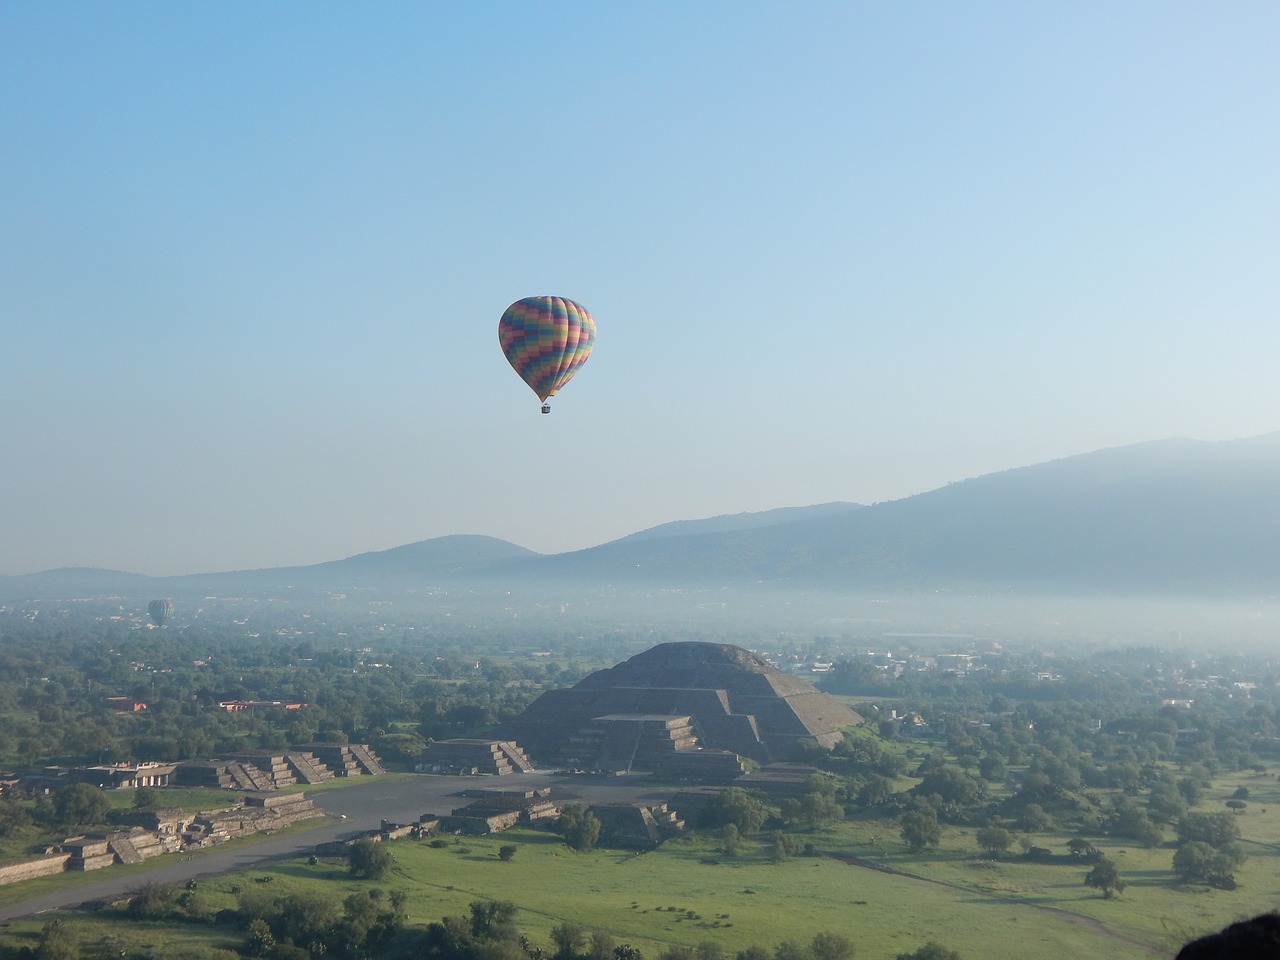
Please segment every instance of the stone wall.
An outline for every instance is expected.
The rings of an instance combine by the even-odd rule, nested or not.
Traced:
[[[70,857],[70,853],[56,853],[26,861],[0,866],[0,885],[41,877],[65,871]]]

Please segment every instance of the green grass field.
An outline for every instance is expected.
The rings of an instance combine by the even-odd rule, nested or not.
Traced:
[[[553,925],[569,920],[636,946],[652,959],[672,944],[693,946],[710,939],[730,953],[752,945],[771,949],[785,938],[805,943],[819,930],[843,934],[855,944],[857,960],[887,960],[932,940],[957,950],[966,958],[1021,960],[1030,952],[1046,960],[1086,956],[1126,959],[1172,956],[1188,938],[1280,904],[1280,787],[1273,776],[1248,773],[1219,777],[1198,810],[1218,812],[1237,786],[1248,786],[1251,799],[1238,820],[1250,858],[1237,875],[1241,887],[1233,892],[1177,885],[1171,873],[1172,845],[1150,849],[1091,837],[1098,848],[1117,863],[1127,886],[1121,898],[1108,900],[1082,883],[1087,867],[1061,859],[1048,863],[1031,862],[1012,854],[994,862],[979,854],[973,828],[945,827],[941,846],[915,855],[906,849],[889,819],[856,818],[802,837],[817,853],[773,864],[764,844],[746,843],[737,857],[726,857],[713,837],[688,837],[670,841],[657,851],[641,854],[607,850],[572,854],[553,833],[523,828],[491,837],[448,838],[443,848],[415,840],[395,841],[393,873],[375,883],[351,880],[343,863],[291,859],[250,875],[227,875],[201,882],[200,892],[211,911],[237,904],[232,889],[318,893],[339,902],[350,893],[375,886],[406,891],[410,923],[423,925],[449,914],[462,915],[476,899],[510,900],[519,907],[518,926],[534,943],[546,945]],[[67,915],[86,946],[122,941],[133,951],[162,955],[209,956],[238,945],[243,934],[235,928],[130,923],[100,915]],[[4,945],[28,943],[45,918],[16,923],[0,934]],[[1069,833],[1035,835],[1031,841],[1063,856]],[[500,845],[519,847],[511,862],[498,859]],[[254,886],[256,876],[271,875],[271,885]]]

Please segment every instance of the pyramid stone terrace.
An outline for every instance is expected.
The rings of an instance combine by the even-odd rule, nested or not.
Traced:
[[[691,642],[664,643],[613,667],[590,675],[571,688],[545,692],[518,717],[499,725],[495,735],[518,741],[536,762],[552,763],[573,755],[601,770],[615,765],[627,747],[622,729],[608,731],[620,717],[649,718],[665,722],[674,746],[667,754],[692,756],[694,750],[730,752],[765,764],[793,758],[804,742],[829,747],[840,741],[841,728],[863,722],[855,712],[800,677],[782,672],[748,651],[732,645]],[[644,753],[638,742],[630,766],[618,765],[615,769],[647,769],[653,755]],[[689,758],[666,758],[695,767]],[[594,729],[602,723],[606,728],[602,740]],[[601,750],[593,757],[586,757],[597,742]],[[679,727],[687,722],[688,733]]]
[[[479,775],[506,775],[533,771],[534,767],[520,746],[513,741],[455,738],[432,743],[424,751],[417,766],[419,772],[450,774]]]

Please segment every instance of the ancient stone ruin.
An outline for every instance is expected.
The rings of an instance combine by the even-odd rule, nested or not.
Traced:
[[[519,745],[510,741],[476,739],[470,738],[454,738],[431,743],[423,752],[415,769],[421,772],[457,775],[505,775],[534,770],[533,766]]]
[[[676,779],[732,779],[742,772],[737,756],[768,764],[793,758],[802,744],[834,745],[841,738],[841,728],[862,722],[855,712],[799,677],[782,672],[750,652],[732,645],[677,641],[659,645],[616,666],[589,675],[572,688],[545,692],[518,717],[501,724],[494,735],[518,742],[536,763],[605,772],[648,770]]]
[[[601,823],[600,845],[645,850],[657,848],[663,841],[684,832],[686,822],[665,802],[617,802],[593,804],[588,809]]]
[[[126,811],[123,816],[127,829],[69,837],[37,858],[0,866],[0,885],[67,871],[84,872],[121,864],[137,864],[158,855],[205,847],[252,834],[273,833],[300,820],[323,816],[323,811],[301,793],[264,793],[246,795],[231,807],[193,814],[174,807],[151,811]]]

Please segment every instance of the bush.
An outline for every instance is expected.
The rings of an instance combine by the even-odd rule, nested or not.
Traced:
[[[147,883],[133,895],[129,902],[126,912],[132,917],[154,919],[166,917],[177,908],[178,890],[174,885],[159,883]]]
[[[934,942],[929,942],[913,952],[897,954],[896,960],[961,960],[958,952],[944,947]]]
[[[999,826],[989,826],[977,830],[975,836],[977,845],[993,859],[997,858],[1006,852],[1012,844],[1013,838],[1009,831]]]
[[[597,817],[584,807],[577,804],[569,804],[563,808],[557,824],[557,830],[565,839],[566,844],[572,849],[581,852],[591,851],[599,839],[601,824]]]
[[[394,861],[393,855],[385,843],[369,838],[362,838],[351,845],[348,852],[349,870],[351,876],[364,879],[377,880],[386,874]]]

